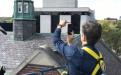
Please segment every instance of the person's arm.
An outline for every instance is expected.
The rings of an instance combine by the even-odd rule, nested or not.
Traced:
[[[58,50],[58,52],[65,56],[67,59],[70,59],[73,54],[75,53],[76,49],[76,47],[72,45],[69,46],[68,44],[61,40],[61,30],[62,26],[58,25],[53,35],[53,41],[54,45]]]

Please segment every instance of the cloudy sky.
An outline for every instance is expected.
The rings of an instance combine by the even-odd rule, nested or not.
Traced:
[[[78,0],[78,6],[81,7],[89,7],[94,10],[95,10],[95,13],[96,19],[103,19],[107,17],[118,18],[119,18],[120,15],[121,17],[121,0]],[[14,0],[0,0],[0,17],[5,17],[12,16],[13,12],[13,8]],[[42,7],[42,0],[33,0],[34,2],[34,6],[37,7]]]

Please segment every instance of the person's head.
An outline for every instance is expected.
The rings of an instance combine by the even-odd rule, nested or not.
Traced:
[[[90,44],[93,45],[97,43],[97,42],[101,37],[102,28],[101,25],[96,22],[94,22],[88,21],[90,22],[86,22],[83,26],[82,24],[82,28],[81,39],[82,45],[86,44]]]

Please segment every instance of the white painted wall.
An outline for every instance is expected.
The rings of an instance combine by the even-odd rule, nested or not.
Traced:
[[[63,19],[68,21],[66,22],[71,22],[71,15],[60,15],[60,20]],[[62,28],[62,33],[67,33],[68,26],[66,24],[66,27]]]
[[[40,15],[40,33],[51,33],[51,15]]]
[[[80,23],[80,33],[82,33],[82,25],[88,21],[90,21],[90,16],[86,15],[81,15],[80,18],[81,16]]]
[[[64,7],[68,7],[66,8],[70,7],[74,8],[77,7],[78,3],[77,5],[77,0],[42,0],[43,2],[43,7],[60,7],[58,8]]]

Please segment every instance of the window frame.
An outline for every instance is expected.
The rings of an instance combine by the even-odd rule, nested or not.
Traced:
[[[21,13],[23,12],[22,3],[23,2],[18,2],[18,11],[16,12]]]
[[[24,5],[23,11],[24,9],[24,13],[29,13],[29,3],[28,2],[24,2],[23,7]]]

